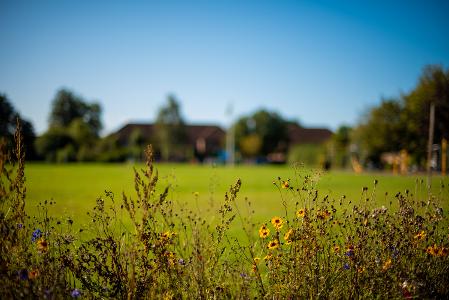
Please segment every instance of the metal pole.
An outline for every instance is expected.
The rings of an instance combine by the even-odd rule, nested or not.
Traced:
[[[435,106],[434,102],[431,102],[430,106],[429,127],[429,135],[427,151],[427,185],[429,189],[431,186],[431,174],[432,170],[431,169],[432,149],[434,132]]]

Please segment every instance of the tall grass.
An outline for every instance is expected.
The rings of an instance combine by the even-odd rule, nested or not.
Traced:
[[[39,214],[32,217],[25,213],[26,188],[24,173],[24,156],[19,128],[16,134],[16,147],[13,153],[8,153],[4,146],[0,146],[0,227],[2,233],[0,263],[0,299],[29,298],[105,298],[128,299],[154,298],[175,299],[268,298],[272,299],[301,298],[445,298],[449,295],[448,220],[439,202],[449,200],[429,193],[425,199],[407,192],[389,196],[390,206],[376,207],[376,181],[370,189],[363,188],[363,204],[354,205],[344,198],[333,200],[317,190],[317,174],[304,175],[295,171],[292,180],[277,178],[272,183],[279,191],[279,205],[285,213],[256,224],[252,205],[246,198],[243,202],[237,197],[242,184],[239,180],[229,188],[213,217],[204,215],[167,197],[171,187],[160,185],[151,147],[146,149],[147,162],[144,169],[134,171],[135,191],[133,195],[122,194],[119,198],[110,191],[97,199],[95,207],[88,213],[91,221],[88,235],[74,229],[73,220],[62,216],[49,216],[48,209],[54,202],[44,202],[39,205]],[[230,226],[239,223],[246,237],[237,239],[230,232]]]

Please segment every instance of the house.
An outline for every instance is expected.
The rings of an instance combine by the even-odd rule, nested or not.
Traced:
[[[203,161],[208,158],[217,156],[224,151],[225,147],[226,132],[218,126],[209,124],[199,125],[195,125],[185,124],[185,130],[187,137],[187,144],[190,149],[185,149],[187,153],[191,153],[190,158],[194,158],[199,161]],[[315,128],[304,128],[294,123],[288,123],[289,147],[297,145],[310,144],[322,144],[329,140],[333,134],[329,129]],[[124,147],[129,146],[134,133],[138,132],[139,138],[145,142],[154,144],[157,149],[156,132],[156,127],[154,124],[142,123],[129,123],[124,126],[115,133],[119,145]],[[284,151],[270,154],[267,158],[267,162],[282,163],[286,161],[286,152],[285,154],[286,146]],[[185,160],[190,157],[179,157],[174,160]]]
[[[288,126],[288,130],[289,142],[290,146],[296,145],[309,144],[322,144],[326,142],[331,138],[333,134],[330,130],[323,128],[306,128],[302,127],[295,123],[290,123]]]
[[[186,124],[185,128],[187,144],[191,148],[186,151],[192,153],[197,160],[202,161],[208,157],[217,156],[220,151],[224,148],[225,135],[226,135],[225,131],[216,125],[190,125]],[[129,146],[130,139],[134,132],[138,132],[141,138],[147,143],[157,143],[156,138],[156,127],[154,124],[134,123],[129,123],[124,126],[115,133],[117,137],[118,143],[122,146]],[[189,159],[186,157],[181,158],[181,160]]]

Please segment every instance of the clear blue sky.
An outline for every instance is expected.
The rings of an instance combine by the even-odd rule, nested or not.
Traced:
[[[277,111],[287,118],[296,119],[306,126],[322,126],[334,129],[343,124],[355,124],[366,109],[379,103],[382,97],[396,96],[411,89],[415,84],[425,64],[440,64],[449,68],[449,1],[211,1],[44,1],[0,0],[0,92],[6,93],[18,111],[33,123],[38,133],[45,131],[51,102],[57,90],[62,87],[70,88],[87,100],[99,101],[103,108],[104,134],[113,131],[129,121],[152,121],[169,93],[173,93],[181,101],[183,113],[187,121],[197,123],[215,123],[226,127],[230,122],[224,111],[231,103],[234,108],[234,118],[261,108]]]

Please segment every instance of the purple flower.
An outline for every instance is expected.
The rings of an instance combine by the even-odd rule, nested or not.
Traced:
[[[78,289],[76,288],[72,290],[71,295],[73,298],[79,298],[81,295],[81,291]]]
[[[22,229],[23,228],[23,224],[22,223],[18,223],[17,226],[18,229]]]
[[[343,266],[343,267],[345,270],[349,270],[350,268],[349,264],[345,263]]]
[[[346,256],[351,257],[354,255],[354,250],[352,249],[348,249],[345,253]]]
[[[26,269],[21,269],[18,273],[20,280],[28,280],[28,270]]]
[[[34,242],[42,236],[42,231],[40,229],[36,229],[32,234],[32,242]]]
[[[180,258],[178,261],[179,264],[181,265],[185,265],[185,263],[184,259]]]

